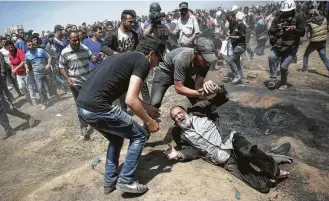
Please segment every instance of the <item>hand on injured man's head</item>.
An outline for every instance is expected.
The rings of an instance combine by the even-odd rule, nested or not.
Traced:
[[[223,83],[217,84],[211,80],[210,80],[208,81],[207,81],[203,84],[203,88],[198,91],[202,93],[203,93],[204,96],[209,96],[215,94],[220,93],[224,91],[225,91],[225,87]]]

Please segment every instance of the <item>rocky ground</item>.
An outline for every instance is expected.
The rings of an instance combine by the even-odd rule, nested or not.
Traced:
[[[236,200],[236,192],[240,194],[240,200],[280,200],[288,201],[329,200],[329,150],[329,114],[329,79],[327,71],[316,53],[312,54],[310,58],[310,67],[316,69],[315,73],[304,74],[296,71],[301,65],[302,55],[307,44],[303,44],[300,48],[298,58],[298,64],[291,64],[289,79],[290,86],[286,92],[275,90],[270,92],[264,85],[268,75],[268,66],[267,55],[257,57],[250,62],[245,62],[245,72],[248,82],[245,86],[233,86],[227,82],[226,86],[230,94],[230,101],[218,109],[222,119],[230,126],[245,134],[248,139],[259,144],[262,149],[269,149],[270,145],[277,142],[290,142],[292,146],[289,155],[295,158],[293,165],[285,165],[281,168],[291,172],[290,178],[280,183],[267,194],[261,194],[237,179],[220,167],[209,164],[201,159],[186,163],[176,163],[168,161],[162,151],[168,147],[163,140],[168,129],[173,124],[168,114],[170,107],[177,104],[188,106],[187,98],[176,94],[172,86],[166,95],[161,109],[162,114],[159,132],[151,135],[140,159],[140,163],[136,177],[142,183],[147,183],[150,190],[145,195],[135,196],[116,191],[108,195],[103,195],[102,188],[105,155],[108,143],[99,133],[94,132],[91,141],[84,141],[79,138],[79,128],[73,98],[69,95],[64,95],[58,100],[54,100],[52,105],[43,112],[40,106],[31,107],[21,98],[15,101],[15,105],[23,111],[34,115],[38,121],[36,127],[28,130],[26,123],[19,119],[9,116],[11,125],[18,131],[16,135],[0,142],[0,201],[27,200],[50,201],[94,200],[98,201],[107,200],[219,200]],[[207,79],[225,80],[229,70],[220,65],[217,70],[208,73]],[[93,170],[89,162],[96,157],[100,157],[101,161]],[[120,164],[124,161],[127,141],[121,153]],[[0,138],[3,134],[3,130],[0,131]]]

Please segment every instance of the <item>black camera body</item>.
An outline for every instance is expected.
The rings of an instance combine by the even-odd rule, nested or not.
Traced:
[[[160,25],[161,23],[162,18],[166,16],[167,15],[163,12],[159,12],[153,11],[149,13],[149,18],[152,24],[156,25]]]

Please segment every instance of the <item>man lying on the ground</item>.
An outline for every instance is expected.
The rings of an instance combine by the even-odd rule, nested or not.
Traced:
[[[187,110],[180,106],[174,106],[170,111],[170,117],[174,120],[176,125],[171,131],[178,148],[181,151],[177,151],[172,147],[165,152],[169,159],[175,159],[181,161],[188,161],[202,157],[204,159],[213,164],[222,166],[233,175],[255,189],[263,193],[269,192],[271,187],[280,179],[288,177],[289,173],[279,169],[278,164],[284,162],[292,163],[292,158],[282,155],[272,154],[277,152],[281,149],[281,154],[288,153],[287,147],[290,149],[290,144],[282,144],[287,146],[280,146],[267,153],[265,153],[256,147],[258,146],[248,141],[241,135],[235,131],[231,131],[223,126],[219,124],[218,116],[215,110],[217,106],[211,103],[218,103],[219,96],[224,97],[220,93],[211,100],[200,101]],[[254,165],[261,170],[260,172],[254,169]],[[217,98],[217,102],[212,100]]]

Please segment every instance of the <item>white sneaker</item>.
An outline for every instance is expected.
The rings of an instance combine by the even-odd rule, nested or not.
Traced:
[[[47,107],[48,106],[43,104],[41,108],[42,111],[46,109]]]

